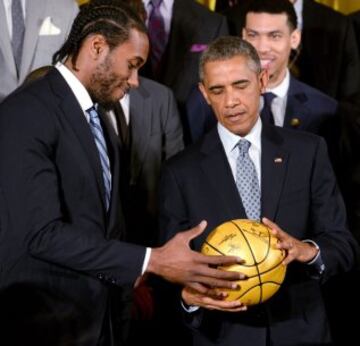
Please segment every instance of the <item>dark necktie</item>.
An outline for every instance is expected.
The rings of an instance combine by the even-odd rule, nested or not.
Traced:
[[[153,73],[156,77],[160,71],[160,64],[167,42],[167,35],[165,31],[164,19],[160,11],[160,7],[163,0],[151,0],[152,9],[149,15],[148,28],[149,39],[151,44],[150,55],[150,59]]]
[[[12,11],[12,48],[16,67],[17,71],[17,75],[19,76],[20,69],[22,56],[25,27],[23,11],[21,4],[21,0],[12,0],[11,13]]]
[[[126,121],[125,115],[121,104],[120,102],[116,102],[114,105],[113,109],[117,123],[118,135],[121,141],[121,142],[125,149],[128,149],[130,142],[130,134],[129,127]]]
[[[111,178],[110,163],[105,139],[99,117],[98,113],[94,106],[86,110],[90,117],[89,122],[90,126],[99,154],[101,164],[102,168],[103,178],[105,190],[105,198],[106,210],[109,209],[111,193],[111,183],[112,185]]]
[[[259,182],[255,166],[251,159],[249,155],[249,150],[251,143],[245,139],[241,139],[237,144],[239,151],[236,167],[236,184],[244,207],[247,217],[254,220],[260,221],[260,214],[261,204],[260,206],[261,195],[259,186]]]
[[[274,119],[273,114],[271,109],[271,105],[273,100],[276,96],[276,95],[270,92],[267,92],[263,94],[263,96],[264,104],[260,114],[261,118],[262,119],[264,123],[270,124],[274,124]]]

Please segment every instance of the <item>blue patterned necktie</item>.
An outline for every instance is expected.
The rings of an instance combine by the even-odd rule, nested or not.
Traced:
[[[111,182],[112,178],[111,175],[109,158],[107,150],[106,142],[104,136],[98,113],[94,106],[86,110],[90,117],[89,122],[90,126],[99,154],[101,164],[102,168],[103,177],[105,190],[105,196],[106,210],[108,210],[110,204],[111,188]]]
[[[23,11],[21,4],[21,0],[12,0],[11,10],[12,14],[12,48],[17,72],[18,77],[20,69],[22,56],[25,27]]]
[[[249,148],[251,144],[250,142],[242,138],[237,144],[239,151],[236,167],[236,184],[244,207],[247,217],[254,220],[260,220],[260,192],[259,183],[255,167],[249,155]]]
[[[276,96],[276,95],[270,92],[267,92],[263,94],[263,96],[264,104],[260,114],[262,120],[265,123],[274,125],[274,119],[273,114],[271,109],[271,105],[273,100]]]
[[[155,76],[159,74],[161,60],[166,47],[167,41],[167,35],[165,29],[164,19],[160,11],[160,7],[163,0],[151,0],[152,9],[149,15],[148,28],[149,39],[151,45],[150,54],[150,58],[153,74],[154,72]]]

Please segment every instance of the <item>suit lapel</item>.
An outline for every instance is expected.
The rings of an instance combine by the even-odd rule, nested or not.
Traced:
[[[30,68],[34,56],[39,35],[39,31],[42,24],[43,18],[44,13],[47,6],[47,0],[32,0],[26,2],[26,20],[25,27],[26,27],[24,39],[23,51],[21,64],[20,75],[20,80],[23,80],[26,76]]]
[[[287,171],[288,159],[289,154],[282,145],[282,139],[276,131],[275,127],[263,124],[262,136],[261,173],[261,215],[266,217],[272,220],[276,220],[277,209]]]
[[[144,162],[147,151],[147,146],[151,133],[152,112],[151,114],[152,107],[151,104],[152,101],[148,93],[141,85],[141,79],[139,88],[130,91],[130,116],[131,136],[132,140],[131,147],[131,183],[134,183],[137,179],[141,170],[142,164]]]
[[[120,155],[119,146],[120,144],[119,139],[114,130],[111,124],[103,113],[100,113],[104,134],[106,135],[108,152],[111,164],[112,184],[111,201],[110,205],[108,221],[107,233],[108,238],[115,239],[120,239],[122,229],[118,226],[119,213],[121,213],[121,208],[114,207],[120,205],[119,195],[120,187]]]
[[[292,77],[290,77],[290,83],[288,92],[286,109],[284,123],[285,128],[301,129],[306,127],[306,122],[309,116],[309,111],[310,111],[306,105],[308,99],[305,93],[300,89],[297,81]]]
[[[213,189],[216,193],[216,197],[220,200],[223,207],[222,213],[227,214],[227,219],[232,219],[235,217],[242,218],[246,218],[246,214],[242,204],[241,199],[236,186],[235,181],[233,176],[216,128],[214,128],[208,135],[204,137],[204,141],[201,148],[201,151],[204,155],[200,163],[202,169],[205,175],[209,180]]]
[[[97,186],[102,199],[104,209],[105,211],[105,194],[102,173],[102,169],[98,152],[91,130],[82,110],[81,109],[73,93],[63,78],[58,71],[55,69],[48,73],[55,95],[57,94],[60,100],[60,107],[63,115],[67,120],[79,141],[84,152],[89,162],[96,180]]]
[[[10,70],[12,75],[14,76],[14,80],[17,80],[17,76],[16,67],[13,54],[10,37],[7,23],[6,18],[5,10],[3,1],[0,1],[0,18],[4,18],[3,19],[0,23],[0,29],[1,33],[0,38],[0,49],[4,58],[6,65]]]

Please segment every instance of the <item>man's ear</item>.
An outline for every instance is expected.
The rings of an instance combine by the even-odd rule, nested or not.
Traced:
[[[94,34],[96,35],[91,35],[87,40],[88,51],[90,56],[91,57],[95,60],[99,59],[103,54],[108,52],[109,48],[104,36],[100,34]]]
[[[210,103],[206,89],[203,83],[204,82],[199,82],[198,85],[198,87],[206,101],[210,106]]]
[[[295,29],[291,34],[290,41],[291,39],[291,47],[293,50],[297,50],[299,48],[301,41],[301,31],[299,29]]]
[[[262,69],[259,75],[260,93],[264,93],[268,84],[269,80],[269,73],[267,69]]]

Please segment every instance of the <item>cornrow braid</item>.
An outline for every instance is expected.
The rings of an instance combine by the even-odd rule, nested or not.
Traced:
[[[147,30],[143,22],[140,18],[130,7],[125,4],[115,6],[95,4],[90,3],[82,7],[74,21],[69,36],[63,45],[53,56],[52,60],[53,64],[64,61],[67,57],[71,56],[71,61],[74,69],[76,69],[76,62],[79,51],[83,42],[89,35],[96,34],[101,34],[105,39],[111,50],[128,39],[131,29],[135,29],[146,34]]]

